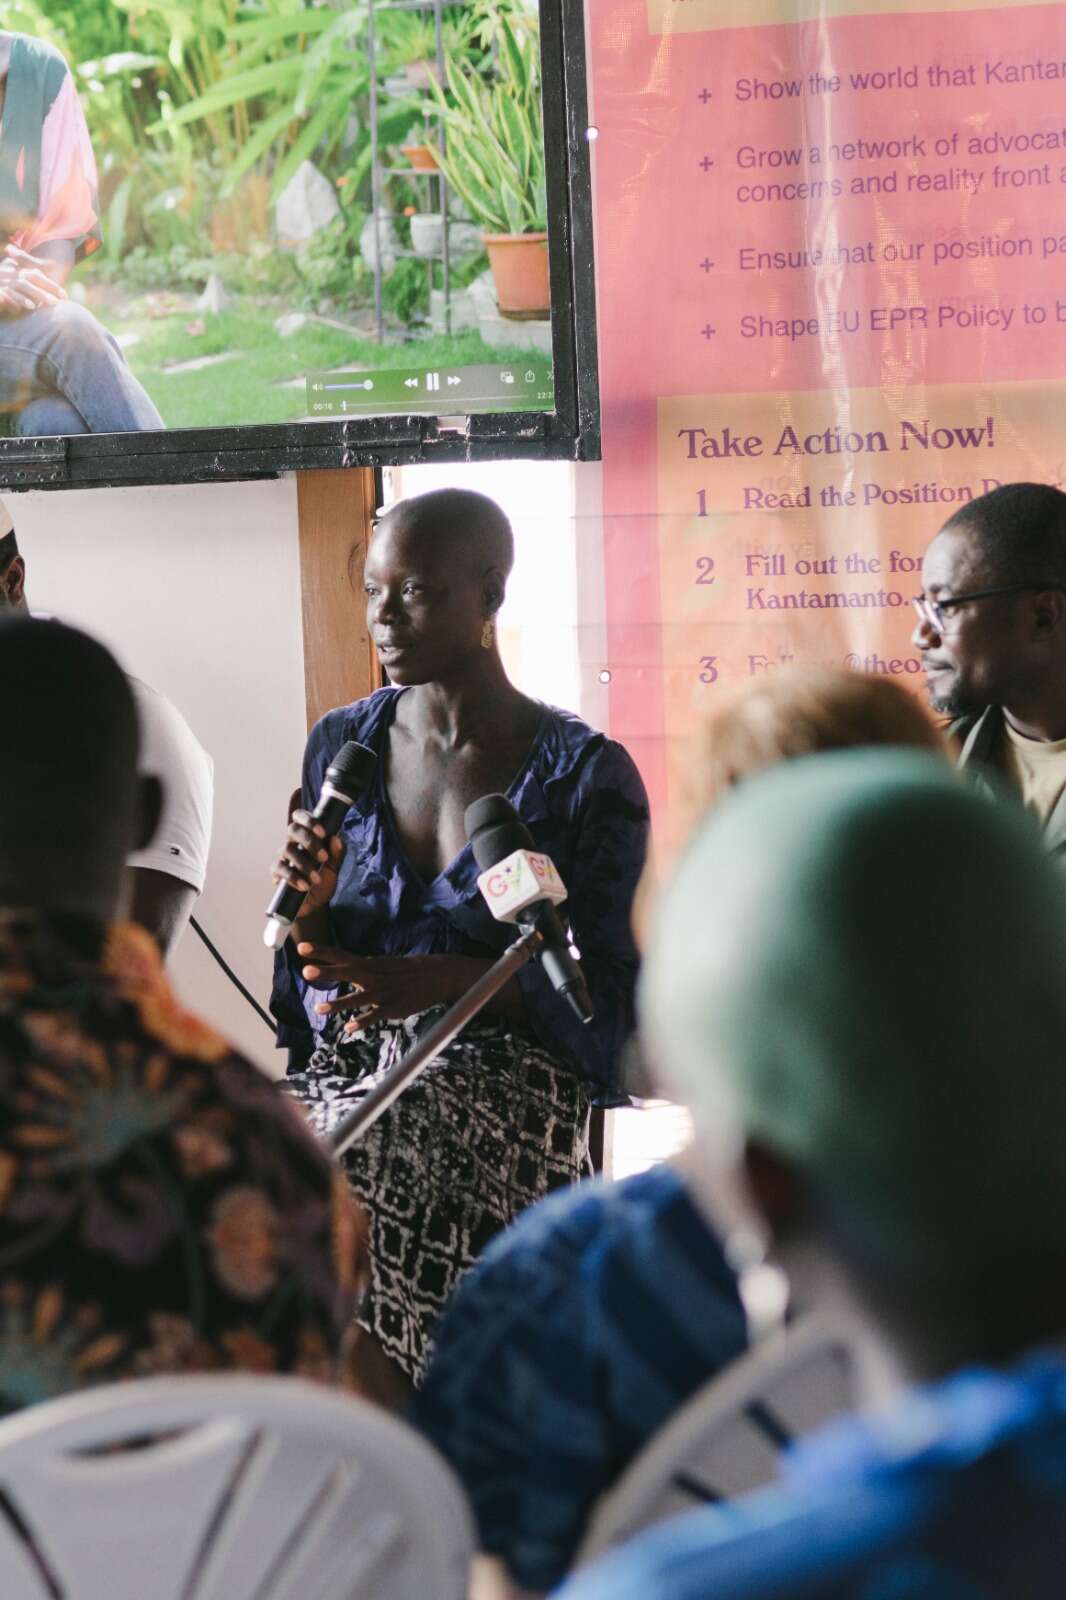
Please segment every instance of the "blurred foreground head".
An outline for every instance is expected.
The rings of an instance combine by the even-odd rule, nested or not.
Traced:
[[[138,729],[132,694],[127,679],[107,649],[73,627],[21,617],[0,620],[0,681],[8,687],[0,736],[0,905],[82,913],[106,919],[114,915],[119,900],[126,856],[150,837],[158,815],[158,780],[137,777]]]
[[[719,703],[717,709],[696,728],[683,772],[673,833],[683,843],[710,808],[741,781],[782,761],[826,751],[869,746],[899,746],[930,750],[947,759],[947,747],[935,723],[913,695],[892,678],[860,673],[833,665],[788,667],[748,681]],[[655,869],[650,860],[638,889],[633,918],[639,941],[646,937],[655,887]]]
[[[683,804],[691,826],[729,789],[744,779],[783,760],[826,751],[867,746],[905,746],[944,752],[946,746],[935,724],[916,698],[893,678],[860,673],[836,666],[810,665],[772,671],[743,685],[700,727],[685,774]]]
[[[693,1108],[712,1203],[752,1208],[793,1276],[827,1261],[913,1366],[933,1372],[969,1359],[998,1359],[1066,1329],[1066,892],[1049,868],[1028,817],[972,795],[934,756],[898,751],[848,751],[790,763],[752,779],[718,806],[693,842],[659,905],[642,982],[642,1023],[650,1053],[663,1076]]]

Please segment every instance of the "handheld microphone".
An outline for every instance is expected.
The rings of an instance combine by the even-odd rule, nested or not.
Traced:
[[[571,954],[566,934],[554,906],[566,898],[566,889],[551,859],[536,851],[532,837],[507,797],[497,794],[484,797],[467,807],[463,819],[477,865],[482,869],[477,883],[495,919],[515,923],[525,931],[534,928],[542,938],[539,956],[545,975],[584,1025],[592,1020],[592,1003],[580,966]]]
[[[328,839],[337,832],[349,808],[371,781],[377,757],[366,747],[354,741],[348,741],[339,750],[326,772],[318,802],[312,814],[313,820],[322,824]],[[269,949],[278,949],[284,944],[307,894],[287,883],[280,883],[267,909],[263,940]]]

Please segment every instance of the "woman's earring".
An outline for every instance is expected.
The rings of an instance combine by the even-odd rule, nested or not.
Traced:
[[[486,650],[491,650],[493,646],[495,638],[495,628],[494,623],[490,618],[484,622],[481,637],[481,647]]]

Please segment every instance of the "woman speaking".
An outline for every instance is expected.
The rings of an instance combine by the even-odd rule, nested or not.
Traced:
[[[476,886],[478,870],[464,832],[464,809],[483,794],[505,791],[541,850],[553,859],[570,891],[565,908],[593,999],[594,1021],[583,1029],[532,962],[344,1155],[346,1171],[370,1218],[371,1287],[361,1316],[366,1387],[384,1399],[399,1400],[422,1375],[435,1318],[458,1278],[500,1228],[550,1189],[575,1181],[588,1171],[588,1116],[592,1099],[616,1096],[618,1050],[631,1029],[637,957],[628,919],[647,844],[648,802],[635,766],[624,750],[575,716],[524,696],[508,681],[497,646],[495,621],[514,556],[510,525],[493,501],[466,491],[444,490],[403,501],[381,518],[364,568],[368,625],[391,684],[362,700],[327,713],[308,738],[303,777],[303,810],[295,812],[274,876],[308,892],[291,939],[279,956],[272,1008],[282,1024],[278,1042],[291,1046],[289,1085],[321,1133],[329,1131],[509,944],[515,931],[494,921]],[[349,738],[370,747],[378,756],[375,780],[351,808],[337,838],[327,842],[309,816],[331,758]]]

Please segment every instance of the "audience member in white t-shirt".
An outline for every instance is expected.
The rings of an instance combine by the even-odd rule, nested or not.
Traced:
[[[163,806],[159,827],[149,847],[130,856],[130,918],[153,935],[165,955],[172,949],[190,917],[195,900],[204,888],[212,822],[213,764],[176,707],[154,689],[131,676],[141,727],[140,756],[142,772],[159,777],[163,791]],[[0,615],[6,608],[26,613],[25,562],[18,548],[11,516],[0,502]]]
[[[128,857],[132,880],[131,918],[154,934],[165,954],[174,944],[187,923],[196,899],[204,888],[212,825],[213,763],[176,707],[156,690],[130,675],[140,722],[142,772],[159,777],[163,790],[163,806],[159,826],[149,847]]]

